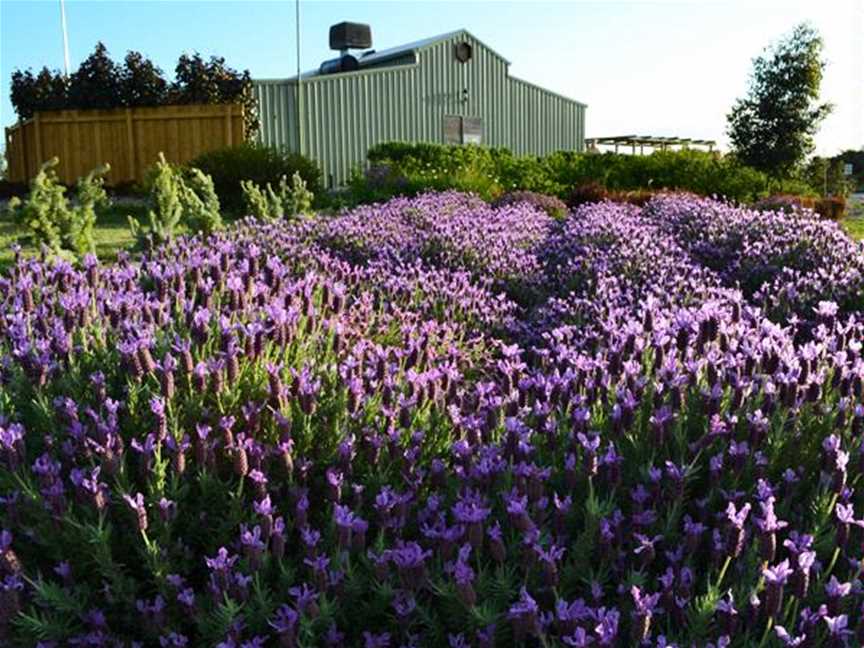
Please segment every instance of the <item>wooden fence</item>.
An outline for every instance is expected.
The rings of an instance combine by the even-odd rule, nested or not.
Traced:
[[[59,158],[58,175],[62,182],[71,184],[97,166],[108,162],[112,168],[105,181],[110,185],[141,181],[146,169],[154,164],[161,150],[169,162],[184,163],[204,152],[243,142],[245,138],[243,106],[234,104],[184,105],[104,110],[69,110],[40,112],[33,117],[6,129],[6,153],[9,181],[26,183],[37,173],[41,164],[55,156]]]

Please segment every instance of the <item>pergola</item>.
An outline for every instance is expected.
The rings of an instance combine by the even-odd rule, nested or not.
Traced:
[[[599,146],[614,146],[616,154],[621,146],[628,146],[632,148],[632,153],[636,155],[636,148],[639,147],[639,153],[644,155],[644,147],[648,146],[655,149],[666,150],[671,146],[689,147],[694,146],[707,146],[710,153],[716,145],[716,141],[712,140],[675,137],[643,136],[634,135],[626,135],[622,136],[586,138],[586,145],[590,148],[595,148]]]

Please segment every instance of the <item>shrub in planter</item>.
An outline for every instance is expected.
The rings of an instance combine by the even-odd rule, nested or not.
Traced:
[[[590,182],[576,186],[568,196],[566,203],[570,208],[574,208],[583,204],[601,202],[609,199],[610,195],[606,187],[596,182]]]
[[[549,216],[560,219],[565,217],[568,211],[567,206],[564,202],[557,197],[530,191],[512,191],[504,194],[493,203],[495,207],[520,203],[525,203],[545,211]]]
[[[268,184],[277,186],[282,177],[292,177],[297,172],[313,195],[319,195],[321,188],[321,172],[316,163],[303,155],[286,153],[274,148],[254,143],[245,143],[240,145],[219,149],[205,153],[190,161],[188,166],[197,168],[212,178],[216,192],[224,209],[239,213],[246,207],[241,181],[250,181],[262,188]]]
[[[840,220],[845,216],[847,205],[846,198],[839,196],[828,197],[817,199],[815,203],[815,211],[824,218],[832,220]]]
[[[648,190],[633,190],[631,191],[621,191],[610,194],[610,199],[616,202],[620,202],[639,206],[643,206],[647,203],[660,192]]]
[[[758,200],[751,206],[758,211],[776,211],[786,213],[792,213],[814,207],[814,200],[797,195],[777,194]]]

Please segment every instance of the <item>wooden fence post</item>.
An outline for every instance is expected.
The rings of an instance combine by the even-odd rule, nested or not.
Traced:
[[[127,142],[129,149],[128,160],[129,158],[129,179],[132,183],[136,181],[137,165],[137,153],[135,145],[134,130],[132,115],[132,110],[127,107],[126,112]]]
[[[20,168],[19,166],[20,175],[18,179],[19,182],[28,182],[29,180],[28,162],[26,138],[26,129],[23,121],[19,121],[18,129],[19,131]]]
[[[226,146],[233,146],[233,132],[232,134],[233,127],[231,115],[232,110],[232,104],[225,104],[226,137]]]
[[[44,155],[40,122],[40,113],[36,112],[33,119],[34,133],[37,159],[34,174],[41,164],[45,163]]]

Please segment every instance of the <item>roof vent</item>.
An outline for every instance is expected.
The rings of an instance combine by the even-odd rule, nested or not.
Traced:
[[[330,49],[342,51],[344,53],[350,49],[364,49],[372,47],[371,27],[367,24],[348,22],[343,22],[338,24],[331,26],[329,32],[329,43]]]
[[[321,75],[332,74],[355,71],[359,69],[359,64],[358,59],[351,55],[346,54],[337,58],[325,61],[319,66],[319,72]]]

